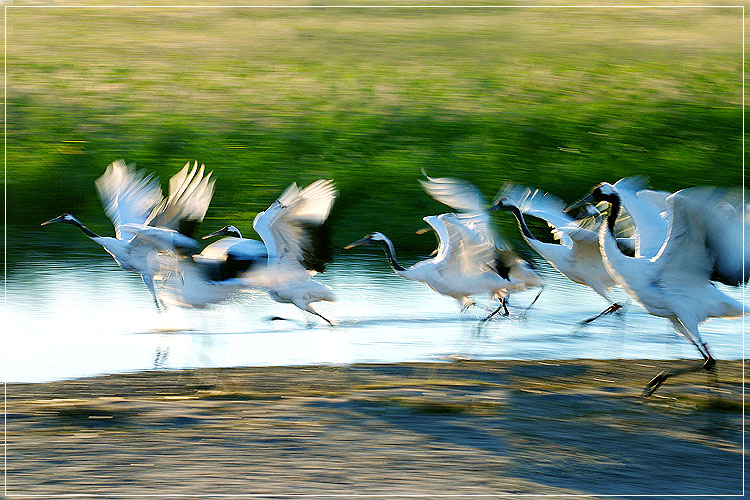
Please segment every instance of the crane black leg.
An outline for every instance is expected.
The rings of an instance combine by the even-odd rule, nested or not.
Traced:
[[[544,290],[544,286],[543,285],[540,289],[540,290],[532,302],[527,307],[522,316],[522,320],[523,318],[525,320],[529,311],[536,302]]]
[[[487,321],[499,313],[502,308],[504,311],[503,316],[509,316],[509,311],[507,307],[507,297],[500,298],[500,304],[495,310],[480,321],[480,325]]]
[[[642,393],[642,397],[647,397],[654,393],[668,378],[682,374],[702,370],[713,371],[717,361],[711,356],[704,342],[699,348],[700,351],[704,358],[703,364],[687,368],[675,370],[665,370],[656,375],[647,385]]]
[[[304,309],[306,311],[314,315],[319,317],[325,321],[331,326],[335,325],[329,320],[316,311],[308,304]]]
[[[504,301],[501,301],[501,304],[491,313],[485,317],[481,320],[480,319],[480,323],[483,323],[487,321],[500,312],[501,309],[505,306]],[[506,310],[507,312],[507,307]]]
[[[320,314],[316,312],[311,313],[319,317],[327,322],[330,326],[334,326],[334,324],[329,320]]]
[[[588,324],[602,316],[613,313],[619,310],[623,307],[622,305],[617,303],[613,303],[613,304],[600,313],[595,316],[579,322],[579,325],[588,325]]]

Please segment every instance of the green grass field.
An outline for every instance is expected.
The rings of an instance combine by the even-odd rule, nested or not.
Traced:
[[[463,177],[478,184],[490,199],[507,180],[535,186],[572,201],[596,183],[635,174],[648,175],[656,188],[671,190],[699,184],[739,185],[742,174],[742,13],[739,8],[629,9],[216,9],[33,9],[9,8],[7,20],[8,141],[7,154],[8,221],[11,227],[32,226],[68,210],[103,234],[111,232],[92,184],[110,162],[121,157],[159,175],[163,183],[189,160],[197,159],[216,173],[216,194],[203,227],[208,233],[231,221],[252,237],[251,222],[292,181],[304,184],[322,176],[335,179],[341,192],[331,220],[337,246],[377,229],[390,235],[404,253],[428,250],[435,240],[414,235],[422,216],[447,210],[423,193],[416,182],[423,167],[430,175]],[[516,237],[517,230],[505,214],[495,216],[507,236]]]

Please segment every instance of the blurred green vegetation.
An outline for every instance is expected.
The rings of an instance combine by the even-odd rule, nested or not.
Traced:
[[[416,181],[423,167],[430,175],[462,177],[477,184],[490,199],[505,181],[513,181],[546,190],[571,201],[599,182],[636,174],[648,175],[654,188],[672,190],[699,184],[738,185],[742,180],[742,13],[740,9],[627,9],[83,9],[8,9],[7,55],[8,103],[7,181],[9,234],[19,234],[62,212],[71,212],[101,234],[112,234],[92,184],[110,162],[120,157],[158,175],[163,184],[187,162],[196,158],[217,176],[216,193],[203,228],[207,233],[232,222],[252,238],[251,219],[293,181],[303,185],[321,177],[334,178],[341,192],[331,218],[335,244],[339,247],[376,229],[390,235],[405,255],[431,250],[435,240],[413,234],[423,223],[420,217],[448,210],[424,195]],[[510,218],[495,215],[505,234],[515,239],[518,232]]]

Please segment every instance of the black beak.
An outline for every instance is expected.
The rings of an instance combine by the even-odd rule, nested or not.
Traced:
[[[54,223],[58,223],[62,221],[62,216],[59,216],[41,223],[40,225],[43,226]]]
[[[347,250],[352,248],[369,242],[370,241],[369,237],[366,237],[351,243],[343,247]]]
[[[212,237],[217,236],[222,234],[222,229],[219,230],[214,232],[203,236],[202,237],[201,239],[207,239]]]
[[[596,201],[592,193],[589,193],[588,195],[581,199],[565,207],[564,212],[568,213],[571,211],[584,205],[591,205]]]

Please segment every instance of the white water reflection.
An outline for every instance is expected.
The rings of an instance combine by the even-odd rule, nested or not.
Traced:
[[[477,320],[487,312],[482,307],[461,315],[458,304],[418,283],[406,281],[391,273],[379,255],[377,259],[347,258],[331,264],[327,272],[314,278],[334,287],[339,302],[315,304],[322,315],[334,319],[339,326],[330,327],[290,305],[278,304],[262,293],[244,294],[230,301],[204,310],[171,309],[162,315],[155,310],[149,294],[137,275],[122,270],[102,257],[28,264],[24,273],[12,273],[8,278],[5,316],[6,382],[37,382],[157,368],[292,365],[330,363],[427,361],[444,360],[457,356],[478,359],[655,358],[698,358],[696,349],[674,333],[666,320],[650,316],[632,303],[623,317],[607,317],[576,333],[574,324],[603,310],[608,305],[587,287],[574,284],[543,264],[539,266],[547,282],[546,289],[524,322],[519,315],[536,294],[534,290],[515,295],[510,299],[511,317],[494,320],[478,333]],[[702,336],[718,359],[742,358],[742,320],[711,320],[702,326]],[[742,289],[722,288],[741,301]],[[291,321],[268,321],[270,316],[284,316]]]

